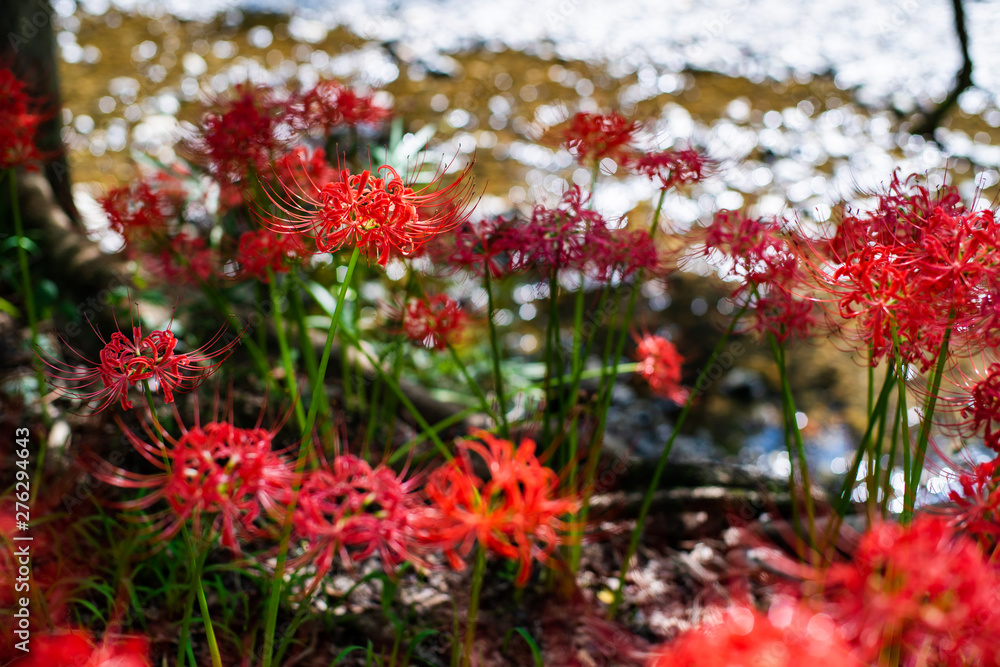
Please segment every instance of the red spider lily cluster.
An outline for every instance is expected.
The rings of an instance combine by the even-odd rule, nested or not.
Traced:
[[[262,282],[269,282],[271,274],[288,273],[291,264],[297,256],[298,245],[293,237],[286,235],[278,234],[266,229],[245,232],[240,236],[238,254],[242,275],[254,277]]]
[[[46,355],[41,358],[48,369],[48,375],[55,391],[62,395],[86,402],[97,401],[94,412],[100,412],[118,400],[123,410],[130,410],[133,404],[129,397],[129,389],[141,383],[150,383],[163,392],[164,403],[173,403],[175,392],[186,393],[197,387],[218,369],[239,342],[239,335],[221,346],[225,329],[221,330],[207,343],[199,348],[186,353],[176,352],[177,339],[170,330],[155,330],[144,336],[140,327],[133,326],[131,339],[118,330],[106,341],[97,333],[103,345],[96,362],[89,360],[71,347],[72,353],[82,361],[83,365],[72,364]]]
[[[390,115],[391,111],[375,102],[373,95],[360,93],[334,80],[319,81],[312,89],[300,94],[295,101],[297,107],[296,111],[298,123],[305,129],[323,129],[327,135],[336,128],[343,126],[376,125],[387,119]]]
[[[663,337],[647,334],[638,341],[636,353],[639,358],[636,371],[648,383],[654,394],[668,399],[678,404],[682,404],[687,400],[688,392],[681,385],[683,359],[671,342]]]
[[[533,560],[548,562],[558,544],[564,544],[571,529],[564,518],[578,509],[579,500],[559,493],[559,476],[551,469],[541,464],[535,454],[535,442],[525,439],[518,445],[481,431],[475,435],[483,442],[466,440],[458,443],[460,456],[431,473],[424,488],[431,507],[420,519],[421,540],[441,548],[456,569],[464,567],[464,559],[476,545],[496,555],[519,562],[518,585],[527,584]],[[475,474],[471,453],[480,456],[490,474],[487,481]]]
[[[346,567],[375,555],[379,556],[386,571],[392,573],[404,562],[423,564],[416,532],[419,516],[424,510],[416,478],[406,479],[385,465],[373,467],[361,458],[347,454],[339,454],[326,466],[307,473],[301,487],[293,521],[295,535],[308,545],[301,557],[290,564],[294,567],[310,562],[316,569],[313,587],[327,574],[338,556]]]
[[[807,272],[802,268],[803,261],[791,236],[778,219],[753,218],[734,211],[723,210],[716,214],[710,225],[690,231],[688,240],[694,251],[687,259],[698,258],[715,266],[723,279],[738,284],[731,296],[732,300],[752,305],[750,328],[763,335],[772,335],[779,341],[784,342],[791,338],[806,338],[817,324],[813,299],[805,296]]]
[[[815,272],[818,284],[835,302],[842,318],[857,323],[858,344],[871,349],[871,364],[889,354],[926,371],[936,360],[946,331],[950,330],[953,348],[978,347],[996,326],[991,305],[997,302],[1000,272],[1000,227],[991,210],[969,210],[961,201],[955,187],[945,185],[935,193],[912,177],[901,181],[897,173],[893,178],[886,193],[879,196],[876,211],[848,216],[839,227],[836,235],[820,252],[824,260]]]
[[[12,664],[17,667],[152,667],[152,662],[149,657],[149,639],[137,636],[107,636],[99,643],[95,643],[89,633],[81,630],[64,630],[31,638],[31,652]]]
[[[45,118],[38,112],[38,103],[28,95],[25,83],[18,79],[13,72],[5,68],[0,68],[0,99],[5,100],[0,112],[0,169],[10,169],[25,165],[32,166],[43,158],[36,145],[35,140],[38,129]]]
[[[441,350],[458,342],[468,322],[468,318],[458,302],[446,294],[438,294],[427,298],[411,298],[407,303],[403,315],[403,330],[407,338],[426,347]]]

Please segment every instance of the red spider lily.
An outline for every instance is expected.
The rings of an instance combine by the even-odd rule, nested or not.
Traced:
[[[299,499],[293,517],[293,527],[297,537],[309,544],[305,553],[288,564],[294,568],[311,562],[316,569],[312,588],[316,586],[331,568],[337,556],[347,566],[378,554],[387,573],[392,574],[402,562],[420,563],[415,551],[414,535],[416,516],[422,510],[415,488],[419,480],[413,478],[408,480],[385,465],[373,467],[362,459],[348,454],[338,454],[329,465],[307,473],[299,492]]]
[[[279,99],[270,88],[239,84],[230,95],[215,99],[202,120],[202,127],[198,133],[184,142],[184,149],[196,162],[206,165],[219,182],[228,183],[242,181],[253,171],[265,173],[273,155],[293,138],[294,133],[289,123],[291,119],[285,102]]]
[[[372,95],[360,94],[336,80],[323,80],[299,97],[297,104],[300,108],[297,112],[298,120],[304,129],[321,128],[327,133],[339,126],[375,125],[390,117],[391,111],[375,103]]]
[[[263,282],[269,282],[268,269],[275,274],[287,273],[296,256],[297,246],[294,238],[288,235],[278,234],[266,229],[246,232],[240,236],[238,250],[238,259],[242,275],[251,276]]]
[[[801,277],[798,260],[779,221],[775,219],[752,218],[735,211],[724,210],[717,213],[713,221],[708,227],[691,232],[691,244],[701,248],[701,256],[711,259],[714,253],[724,259],[724,278],[739,281],[740,286],[736,292],[746,292],[756,285],[777,284],[789,286],[795,284]]]
[[[169,244],[161,250],[155,269],[168,281],[174,282],[181,280],[195,285],[209,282],[219,274],[219,259],[216,251],[208,246],[203,238],[191,236],[183,232],[169,239]]]
[[[654,394],[667,398],[677,404],[682,404],[687,400],[688,391],[681,386],[682,368],[683,359],[672,343],[663,337],[648,334],[639,339],[636,353],[640,360],[635,371],[648,382]]]
[[[300,191],[307,191],[311,188],[321,189],[326,185],[339,179],[342,174],[329,163],[325,150],[321,148],[316,148],[311,152],[303,146],[298,146],[274,160],[274,170],[275,180],[279,183],[283,183]]]
[[[108,218],[111,229],[125,238],[128,243],[146,240],[155,236],[165,236],[170,221],[174,219],[183,201],[181,193],[158,187],[146,180],[141,180],[131,185],[113,189],[105,196],[100,199],[100,203]]]
[[[0,169],[6,170],[25,165],[31,166],[44,158],[36,146],[35,139],[39,127],[45,118],[36,112],[37,103],[26,93],[26,84],[21,81],[8,69],[0,68],[0,99],[4,100],[0,113]]]
[[[17,667],[151,667],[152,663],[149,657],[149,641],[146,637],[130,636],[106,636],[100,644],[95,644],[88,632],[81,630],[61,630],[53,633],[30,637],[30,653],[12,664]]]
[[[815,311],[815,301],[799,298],[788,290],[778,286],[771,286],[766,293],[754,300],[750,328],[761,335],[773,335],[778,342],[785,343],[791,338],[806,339],[819,324]]]
[[[464,441],[458,442],[459,456],[431,473],[424,490],[432,506],[420,517],[420,539],[428,547],[441,548],[454,569],[464,569],[464,562],[475,543],[501,557],[518,561],[520,566],[516,582],[521,587],[529,580],[532,561],[548,562],[557,546],[567,542],[571,527],[561,518],[577,510],[579,503],[578,499],[559,494],[559,478],[553,470],[541,464],[535,454],[535,442],[526,439],[518,446],[479,430],[474,435],[484,442]],[[482,480],[474,473],[470,455],[473,451],[481,457],[490,473],[489,481]]]
[[[951,349],[978,348],[990,341],[999,314],[995,306],[1000,290],[1000,227],[991,211],[970,211],[962,204],[955,188],[948,186],[933,194],[913,177],[902,180],[895,174],[886,192],[879,195],[876,211],[848,215],[832,240],[814,250],[819,262],[811,267],[818,286],[839,304],[842,316],[856,320],[859,346],[875,348],[870,360],[873,365],[886,353],[898,354],[904,362],[918,364],[925,372],[936,360],[946,331],[951,330]],[[898,350],[894,351],[893,331]]]
[[[982,434],[985,444],[1000,455],[1000,432],[997,428],[1000,424],[1000,363],[992,363],[988,368],[985,375],[971,387],[968,398],[968,403],[961,411],[962,416],[969,419],[973,432],[978,433],[982,428]]]
[[[631,144],[640,125],[636,122],[627,120],[617,112],[602,114],[581,112],[576,114],[562,127],[556,129],[552,135],[559,143],[569,149],[581,164],[606,158],[610,158],[620,162],[627,162]]]
[[[1000,539],[1000,474],[1000,458],[974,466],[971,472],[959,474],[958,480],[961,487],[961,493],[953,489],[948,495],[955,507],[950,510],[952,516],[952,524],[957,528],[976,538],[980,546],[988,556],[993,554]]]
[[[520,270],[519,233],[512,218],[496,218],[480,221],[475,223],[467,222],[456,228],[453,238],[438,245],[435,249],[435,254],[445,263],[452,267],[461,269],[482,277],[487,270],[492,278],[500,278]]]
[[[149,532],[164,541],[171,539],[188,520],[192,521],[194,535],[208,539],[219,536],[221,544],[237,555],[241,553],[240,541],[266,534],[256,523],[264,516],[280,517],[282,504],[295,479],[292,467],[271,447],[276,432],[258,427],[250,429],[238,428],[229,422],[212,422],[187,429],[181,424],[181,438],[175,439],[165,433],[153,433],[144,421],[144,427],[153,444],[148,443],[123,425],[122,430],[134,449],[161,472],[150,474],[135,473],[99,460],[93,461],[94,475],[105,482],[119,487],[145,489],[148,493],[137,499],[118,503],[119,509],[145,511],[161,500],[167,502],[167,509],[142,517],[149,522]]]
[[[953,666],[997,664],[996,637],[1000,628],[1000,573],[986,562],[982,552],[972,540],[955,534],[945,518],[919,514],[908,527],[886,522],[874,526],[863,536],[851,562],[832,565],[822,578],[823,610],[839,623],[846,638],[857,647],[860,658],[871,664],[892,658],[902,665],[928,664]]]
[[[851,652],[832,619],[824,614],[814,614],[794,603],[777,600],[766,615],[754,609],[742,606],[735,606],[725,610],[724,618],[712,623],[706,623],[681,635],[656,651],[647,664],[650,667],[733,667],[738,666],[783,667],[798,667],[803,664],[818,667],[861,667],[861,663]]]
[[[590,195],[585,195],[577,185],[565,192],[557,206],[551,209],[539,205],[535,206],[530,220],[518,230],[516,241],[526,266],[530,265],[547,272],[552,272],[568,268],[581,269],[587,256],[586,236],[596,228],[605,228],[606,224],[600,214],[585,207]],[[512,238],[509,243],[515,242]]]
[[[282,233],[301,232],[313,238],[319,252],[335,252],[346,245],[356,247],[385,266],[393,254],[412,255],[434,236],[451,230],[466,221],[472,212],[468,205],[474,184],[468,178],[472,163],[449,186],[439,187],[444,170],[440,170],[428,185],[416,190],[404,183],[395,169],[387,165],[353,175],[342,168],[339,180],[320,184],[307,177],[309,188],[297,183],[280,182],[280,192],[265,185],[268,196],[279,212],[274,218],[257,211],[257,215],[265,226]]]
[[[654,181],[659,181],[661,190],[666,190],[682,185],[686,185],[704,180],[715,164],[701,153],[693,149],[684,149],[677,151],[670,150],[653,153],[644,153],[629,159],[627,166],[631,171],[646,176]]]
[[[410,340],[421,344],[426,347],[441,350],[457,342],[461,336],[468,321],[468,317],[457,301],[446,294],[439,294],[423,299],[412,298],[407,302],[403,317],[403,331]]]
[[[638,271],[655,271],[661,268],[661,260],[655,244],[649,233],[643,230],[611,230],[602,224],[593,226],[585,235],[581,263],[596,280],[607,283],[616,273],[623,280]]]
[[[95,330],[104,346],[100,352],[98,362],[89,360],[63,341],[76,356],[86,364],[82,367],[42,356],[55,391],[63,395],[87,402],[97,400],[99,404],[94,411],[99,413],[117,400],[125,411],[132,408],[132,403],[128,397],[129,388],[141,382],[155,382],[162,392],[166,403],[173,403],[175,392],[186,393],[197,387],[220,367],[239,341],[239,336],[215,349],[211,349],[223,340],[224,328],[203,346],[188,353],[179,354],[175,351],[177,340],[170,330],[157,330],[143,337],[140,327],[132,326],[132,340],[118,330],[107,341]]]

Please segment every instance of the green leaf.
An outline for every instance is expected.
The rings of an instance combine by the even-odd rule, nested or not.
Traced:
[[[502,650],[506,651],[508,644],[513,632],[520,634],[531,650],[536,667],[543,667],[542,656],[540,649],[537,644],[524,627],[516,627],[507,631],[502,646]]]

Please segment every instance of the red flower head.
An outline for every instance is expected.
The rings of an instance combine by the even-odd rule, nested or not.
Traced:
[[[385,266],[393,254],[412,255],[434,236],[451,230],[464,222],[472,212],[468,205],[474,182],[467,180],[471,170],[471,164],[449,186],[438,187],[444,171],[439,171],[428,185],[416,190],[405,184],[395,169],[385,164],[374,171],[366,170],[354,175],[342,168],[339,181],[320,184],[310,180],[310,187],[303,187],[297,183],[280,183],[280,191],[264,186],[278,213],[274,218],[259,211],[257,215],[265,226],[282,233],[303,232],[313,239],[319,252],[335,252],[346,245],[356,247]]]
[[[562,518],[578,509],[578,499],[559,494],[559,478],[553,470],[541,464],[535,455],[535,442],[524,439],[519,446],[481,431],[474,435],[484,442],[464,441],[458,442],[459,456],[431,473],[424,490],[432,506],[421,518],[420,540],[428,547],[443,549],[453,568],[464,569],[463,561],[477,541],[482,547],[501,557],[518,561],[520,566],[516,584],[523,586],[528,582],[533,558],[548,563],[555,548],[566,541],[570,528]],[[473,451],[484,460],[491,476],[488,482],[475,475],[470,455]]]
[[[594,226],[585,234],[582,262],[597,281],[608,282],[616,273],[623,279],[640,270],[647,271],[655,271],[661,268],[660,256],[653,240],[648,231],[642,230],[610,230],[604,224]]]
[[[176,216],[183,201],[183,193],[159,187],[147,180],[141,180],[131,185],[113,189],[105,196],[100,199],[100,203],[108,218],[111,229],[125,238],[127,243],[147,240],[153,237],[165,237],[169,223]]]
[[[246,84],[239,84],[230,96],[215,99],[211,110],[204,115],[200,132],[185,142],[185,148],[195,161],[207,165],[213,175],[222,183],[242,181],[253,171],[265,174],[273,155],[294,137],[285,102],[277,98],[273,91],[265,87],[256,87]]]
[[[209,282],[219,274],[219,260],[215,250],[207,246],[203,238],[190,236],[183,232],[169,239],[169,244],[161,250],[155,269],[167,281],[175,282],[179,280],[195,285]]]
[[[442,350],[458,341],[469,319],[457,301],[445,294],[438,294],[432,297],[421,299],[411,298],[407,303],[403,316],[403,330],[408,338],[412,341],[433,349]]]
[[[21,81],[8,69],[0,69],[0,99],[4,100],[0,112],[0,170],[5,170],[24,165],[32,165],[44,158],[34,143],[38,128],[45,118],[36,112],[37,103],[28,96],[25,90],[26,85]]]
[[[871,665],[892,656],[902,665],[920,664],[956,666],[997,664],[996,638],[1000,629],[1000,576],[973,541],[955,534],[944,518],[919,514],[908,527],[887,522],[874,526],[862,537],[852,562],[830,566],[822,582],[825,610],[840,624],[847,639],[857,646],[864,661]]]
[[[646,176],[655,182],[659,181],[661,190],[667,190],[677,186],[703,181],[715,164],[701,153],[693,149],[684,149],[677,151],[668,150],[655,153],[644,153],[630,159],[628,163],[628,168],[636,173]]]
[[[951,490],[949,497],[954,504],[950,511],[953,516],[952,524],[977,540],[986,555],[993,555],[1000,540],[1000,484],[1000,457],[991,461],[976,465],[971,472],[959,474],[958,480],[962,491]]]
[[[24,658],[13,663],[14,667],[152,667],[149,657],[150,644],[147,638],[134,636],[106,636],[100,644],[95,644],[87,632],[80,630],[64,630],[31,638],[30,651]]]
[[[362,95],[334,80],[326,80],[318,82],[315,87],[300,96],[298,103],[301,107],[298,119],[304,129],[321,128],[328,134],[338,126],[374,125],[380,123],[390,116],[391,111],[375,103],[372,95]]]
[[[982,428],[982,433],[985,444],[1000,455],[1000,430],[996,427],[1000,426],[1000,363],[991,363],[984,377],[972,386],[968,404],[961,412],[963,416],[969,419],[973,432],[978,433]]]
[[[295,534],[310,545],[303,556],[289,564],[293,568],[311,561],[316,569],[313,587],[328,573],[338,555],[346,566],[378,554],[387,573],[393,573],[402,562],[420,562],[414,551],[414,534],[416,517],[421,508],[415,488],[417,479],[406,480],[384,464],[374,468],[361,458],[341,453],[328,466],[308,473],[299,492],[299,500],[293,518]]]
[[[85,363],[83,367],[43,356],[42,360],[50,370],[48,374],[56,392],[85,402],[98,401],[95,412],[100,412],[117,400],[125,410],[131,409],[132,403],[128,397],[129,388],[141,382],[154,382],[163,395],[166,403],[174,402],[174,392],[186,393],[197,387],[225,361],[239,340],[239,336],[216,349],[210,349],[222,340],[225,329],[221,330],[205,345],[188,353],[178,354],[175,350],[178,341],[170,330],[157,330],[144,337],[140,327],[133,326],[131,340],[118,330],[107,342],[99,335],[104,346],[99,355],[99,363],[88,360],[66,343],[71,351]]]
[[[573,116],[566,125],[554,131],[554,136],[560,144],[569,149],[581,164],[594,161],[598,162],[604,158],[611,158],[619,162],[627,162],[630,150],[630,145],[640,125],[636,122],[627,120],[617,112],[602,114],[580,112]]]
[[[240,540],[265,534],[257,523],[264,515],[277,516],[294,479],[292,468],[272,448],[274,432],[257,427],[252,429],[238,428],[227,422],[211,422],[188,429],[182,427],[182,436],[177,440],[164,433],[155,434],[143,423],[154,444],[149,444],[124,426],[123,431],[136,451],[162,472],[147,475],[128,471],[99,460],[95,461],[95,476],[109,484],[125,488],[140,488],[152,491],[138,499],[119,503],[120,509],[145,511],[162,499],[169,508],[145,517],[157,539],[170,540],[190,518],[195,536],[209,538],[219,535],[222,546],[240,555]],[[208,533],[204,528],[204,522],[208,523]]]
[[[292,261],[296,256],[297,247],[296,240],[290,235],[278,234],[266,229],[246,232],[240,236],[238,252],[238,258],[242,276],[251,276],[263,282],[269,281],[268,269],[275,274],[288,272]]]
[[[766,293],[754,300],[750,328],[758,334],[772,335],[782,344],[791,338],[806,339],[818,324],[815,312],[815,303],[811,300],[800,298],[782,286],[769,286]]]
[[[527,265],[532,265],[546,272],[564,269],[582,269],[587,257],[587,236],[599,228],[606,228],[606,224],[600,214],[585,207],[589,198],[577,185],[565,192],[558,205],[553,210],[540,205],[535,205],[531,218],[519,231],[516,241]]]
[[[465,222],[456,229],[452,238],[437,245],[435,254],[440,260],[454,268],[461,269],[482,277],[487,269],[491,278],[499,278],[514,272],[520,269],[519,254],[519,233],[513,218],[494,218],[473,223]]]
[[[775,603],[766,615],[752,608],[737,606],[726,610],[724,619],[716,623],[703,625],[683,634],[657,651],[648,663],[648,667],[798,667],[805,664],[814,667],[861,667],[861,663],[853,656],[848,646],[841,637],[833,620],[825,614],[814,614],[792,603],[783,601]]]
[[[682,404],[687,400],[688,392],[681,386],[682,368],[683,360],[672,343],[663,337],[647,334],[638,341],[637,354],[640,360],[636,370],[648,383],[654,394],[667,398],[675,403]]]

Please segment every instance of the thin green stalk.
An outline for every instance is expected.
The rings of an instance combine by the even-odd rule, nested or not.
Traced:
[[[289,396],[294,406],[295,416],[303,437],[307,437],[307,433],[303,430],[305,425],[305,412],[299,397],[297,375],[292,362],[290,350],[287,339],[284,321],[279,305],[280,297],[276,283],[276,278],[272,270],[267,268],[268,284],[275,322],[275,327]]]
[[[808,521],[809,538],[814,547],[816,543],[815,515],[809,470],[802,437],[796,418],[797,410],[788,377],[785,351],[784,346],[779,343],[774,335],[770,333],[769,338],[773,354],[778,365],[782,388],[782,394],[786,417],[786,422],[794,443],[803,486],[805,508]],[[794,494],[794,486],[789,490]],[[790,467],[794,467],[790,459]]]
[[[469,387],[477,397],[484,412],[493,420],[495,424],[499,424],[499,418],[494,412],[487,398],[483,392],[481,387],[474,380],[452,344],[446,342],[446,346],[453,360],[459,369]]]
[[[337,332],[343,306],[361,251],[355,247],[350,259],[346,276],[340,290],[312,391],[309,410],[302,431],[304,435],[301,442],[295,468],[296,477],[291,500],[284,519],[276,564],[265,615],[265,630],[262,663],[263,667],[270,667],[273,659],[275,633],[279,605],[284,582],[284,573],[292,527],[292,519],[298,499],[301,474],[304,470],[311,443],[310,437],[318,412],[322,394],[320,386],[324,381],[332,345]]]
[[[479,409],[475,406],[471,406],[444,419],[429,427],[429,433],[423,431],[408,442],[396,450],[389,458],[389,463],[393,464],[406,455],[408,451],[430,437],[430,433],[436,434],[475,413]]]
[[[464,646],[463,667],[470,667],[472,663],[474,638],[479,606],[480,595],[487,562],[487,554],[484,546],[478,545],[472,577],[472,585],[468,612]]]
[[[558,323],[558,282],[554,270],[549,279],[549,300],[548,317],[546,325],[545,360],[546,376],[545,374],[544,393],[545,407],[543,415],[543,441],[548,444],[551,440],[551,422],[552,414],[551,409],[553,392],[552,388],[554,372],[558,372],[560,379],[562,375],[562,368],[553,357],[557,354],[559,342]]]
[[[197,563],[193,581],[209,646],[213,667],[222,667],[222,662],[204,590],[201,579],[204,566],[208,553],[208,549],[204,549],[201,555],[196,556]],[[190,541],[185,529],[185,538],[189,544],[189,548],[194,548]]]
[[[195,587],[191,586],[188,590],[185,606],[185,610],[182,619],[181,630],[179,639],[177,656],[176,661],[176,667],[183,667],[186,650],[189,644],[190,636],[190,623],[194,605],[195,597]],[[197,664],[192,660],[191,667],[197,667]]]
[[[243,331],[244,327],[237,316],[229,310],[229,305],[223,294],[216,287],[202,282],[201,287],[203,293],[207,296],[219,313],[223,315],[236,331]],[[243,335],[239,341],[245,345],[250,354],[262,382],[269,386],[272,381],[269,364],[262,350],[252,338]]]
[[[489,262],[487,261],[484,270],[484,283],[487,294],[488,304],[488,324],[492,356],[495,390],[497,394],[498,408],[498,416],[500,417],[502,437],[509,438],[509,427],[506,415],[506,402],[503,385],[500,349],[494,318],[495,308]]]
[[[949,317],[949,324],[943,337],[928,397],[926,402],[916,448],[912,462],[912,466],[906,474],[903,512],[900,519],[904,524],[909,522],[912,518],[916,499],[917,488],[919,484],[930,435],[931,426],[945,366],[947,361],[950,338],[952,330],[951,325],[955,316],[953,310]]]
[[[717,358],[728,341],[738,321],[749,305],[749,298],[733,318],[701,370],[694,386],[678,417],[671,434],[660,456],[652,478],[643,500],[622,565],[614,600],[609,609],[608,616],[613,619],[622,600],[627,575],[631,561],[635,554],[643,531],[645,521],[674,443],[681,430],[698,394],[699,390]]]
[[[899,382],[900,391],[894,416],[890,450],[888,455],[889,459],[885,471],[883,486],[883,497],[881,505],[881,515],[883,519],[887,514],[888,506],[892,491],[891,479],[898,446],[901,427],[904,434],[908,433],[905,423],[906,413],[905,383]]]

